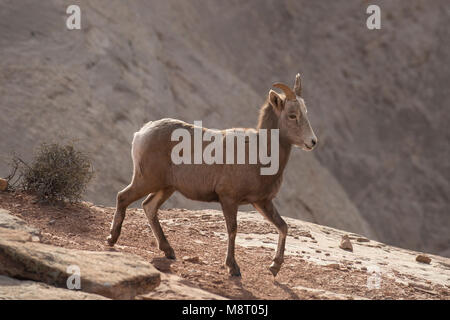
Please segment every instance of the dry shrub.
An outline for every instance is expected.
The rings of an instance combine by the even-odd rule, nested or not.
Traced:
[[[87,185],[93,176],[92,164],[90,158],[82,152],[76,150],[73,145],[69,144],[65,145],[44,143],[39,146],[36,151],[34,157],[33,162],[29,165],[22,161],[21,172],[22,178],[20,184],[23,190],[36,195],[39,201],[52,203],[61,201],[76,202],[80,200],[86,189]]]

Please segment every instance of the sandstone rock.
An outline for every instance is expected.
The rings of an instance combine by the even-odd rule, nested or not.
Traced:
[[[108,299],[100,295],[92,294],[84,292],[53,287],[43,283],[32,281],[23,281],[0,275],[0,300],[104,300]]]
[[[3,179],[0,178],[0,191],[5,191],[7,189],[8,185],[8,184],[7,180]]]
[[[362,286],[367,285],[364,278],[379,270],[383,277],[383,283],[394,280],[407,285],[406,280],[423,285],[422,287],[415,286],[412,295],[400,288],[395,293],[389,292],[386,296],[406,299],[429,298],[429,294],[434,294],[436,298],[449,298],[448,288],[442,288],[450,281],[450,259],[427,254],[434,262],[429,265],[421,265],[413,259],[421,253],[384,245],[371,239],[370,245],[362,244],[353,253],[340,249],[338,244],[345,232],[329,228],[325,234],[319,225],[289,218],[285,218],[291,230],[307,230],[318,241],[317,245],[302,242],[305,238],[288,237],[285,251],[286,261],[280,272],[292,272],[290,276],[304,277],[303,271],[297,271],[296,265],[306,263],[314,274],[327,273],[333,275],[340,273],[351,275],[357,272],[363,277]],[[186,212],[180,210],[180,215],[167,215],[163,212],[162,225],[169,225],[182,236],[173,238],[172,246],[179,247],[192,240],[187,231],[189,227],[206,230],[221,230],[221,232],[212,232],[210,245],[195,254],[186,254],[186,260],[197,257],[203,263],[195,264],[187,262],[177,263],[162,257],[159,253],[151,262],[162,270],[175,272],[183,276],[188,275],[190,281],[180,280],[182,287],[178,287],[178,280],[174,286],[165,283],[164,274],[160,274],[162,285],[147,293],[137,294],[136,299],[196,299],[198,286],[212,290],[219,288],[221,293],[229,295],[225,285],[229,280],[213,272],[209,260],[224,276],[226,272],[221,259],[210,259],[219,247],[226,251],[221,240],[226,240],[227,236],[223,222],[223,214],[219,211],[209,210]],[[276,247],[276,231],[261,232],[268,225],[261,216],[245,212],[239,212],[239,222],[246,227],[245,234],[240,234],[236,239],[236,246],[241,248],[237,257],[243,270],[259,270],[250,262],[261,258],[261,252],[270,253],[265,260],[268,265]],[[336,282],[332,286],[307,280],[302,285],[320,290],[324,287],[337,294],[342,294],[355,285],[345,277],[336,276]],[[27,233],[4,229],[0,232],[0,239],[7,239],[11,242],[17,242],[28,250],[31,236]],[[46,227],[45,239],[59,243],[65,243],[71,246],[81,246],[66,234],[56,234],[47,233],[59,230]],[[76,241],[83,241],[82,246],[87,245],[91,248],[97,248],[99,244],[92,237],[98,230],[93,230],[78,236]],[[182,216],[200,216],[200,212],[213,215],[208,224],[204,225],[200,219],[191,219],[189,224],[180,223]],[[263,297],[262,293],[267,287],[246,283],[251,287],[235,288],[241,292],[253,290],[255,298]],[[298,298],[317,299],[325,298],[326,295],[301,289]],[[136,241],[134,245],[122,246],[147,257],[149,252]],[[130,215],[128,223],[134,226],[139,222],[144,224],[148,221],[144,216]],[[363,290],[359,293],[368,298],[384,298],[384,293],[378,292],[376,296]],[[98,213],[109,217],[113,209]],[[45,212],[45,208],[41,208],[42,212],[36,213],[38,218]],[[53,259],[54,253],[50,251],[47,260]],[[273,243],[263,243],[269,237],[273,239]],[[30,267],[42,269],[41,263]],[[433,293],[424,291],[427,287],[432,288]],[[0,266],[5,261],[0,253]],[[296,290],[293,286],[287,284],[290,290]],[[140,239],[133,233],[132,236],[135,240]],[[252,259],[242,259],[244,254]],[[272,298],[282,297],[275,293]],[[0,244],[0,252],[5,249]],[[359,298],[351,293],[352,298]],[[362,270],[368,275],[360,274]],[[322,252],[317,254],[316,249]],[[352,262],[356,267],[351,267]],[[265,270],[264,266],[259,269]],[[99,268],[105,269],[104,265]],[[82,277],[84,266],[81,271]],[[210,241],[202,238],[206,242]]]
[[[14,216],[8,211],[0,208],[0,228],[5,228],[18,231],[23,231],[30,234],[30,235],[40,237],[40,230],[37,229],[32,227],[28,226],[25,221],[15,216]]]
[[[149,300],[227,300],[227,298],[211,293],[194,286],[194,285],[189,283],[185,280],[175,275],[169,274],[161,274],[161,284],[156,288],[152,291],[146,294],[137,296],[136,299]]]
[[[366,298],[354,295],[351,295],[341,294],[325,290],[305,287],[303,286],[297,286],[293,288],[303,294],[313,295],[315,299],[328,300],[369,300]]]
[[[347,236],[349,235],[345,235],[343,236],[342,237],[341,242],[339,246],[341,249],[349,251],[353,251],[353,247],[349,237]]]
[[[160,273],[150,264],[133,254],[117,252],[98,252],[67,249],[39,243],[31,242],[31,236],[24,232],[0,228],[0,273],[11,277],[15,277],[43,282],[58,287],[67,288],[67,280],[72,274],[68,268],[70,266],[76,266],[80,269],[81,291],[98,294],[112,299],[131,299],[140,294],[147,293],[159,285],[160,281]]]
[[[33,236],[27,232],[10,229],[0,227],[0,240],[15,241],[23,243],[27,242],[31,242]]]
[[[420,253],[394,247],[380,243],[372,239],[368,242],[356,244],[359,250],[355,250],[351,253],[339,247],[341,240],[352,237],[357,240],[361,236],[347,233],[331,228],[326,229],[327,233],[324,233],[324,227],[316,224],[289,218],[284,218],[292,234],[296,234],[300,230],[306,230],[319,244],[311,245],[303,243],[301,238],[289,237],[286,243],[285,256],[295,256],[301,264],[305,261],[309,263],[321,265],[327,268],[335,269],[344,272],[352,273],[356,270],[373,273],[377,269],[384,275],[394,280],[413,279],[417,282],[431,281],[434,286],[439,286],[450,281],[450,259],[427,254],[435,262],[428,266],[422,267],[413,259]],[[259,225],[266,223],[260,217],[239,211],[239,220],[241,224],[254,225],[251,229],[246,231],[245,237],[236,237],[236,244],[245,248],[263,248],[274,251],[274,245],[264,243],[268,235],[250,231],[259,229]],[[351,270],[347,269],[351,263],[355,265]],[[217,211],[215,216],[219,217],[222,213]],[[246,236],[253,240],[245,240]],[[317,254],[316,249],[322,252]],[[223,234],[224,240],[227,234]]]
[[[430,264],[432,259],[429,257],[425,255],[419,255],[416,257],[416,261],[427,264]]]

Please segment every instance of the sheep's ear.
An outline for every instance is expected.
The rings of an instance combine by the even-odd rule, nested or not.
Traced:
[[[278,93],[272,90],[270,90],[269,95],[269,102],[277,114],[279,115],[282,111],[284,107],[284,101]]]

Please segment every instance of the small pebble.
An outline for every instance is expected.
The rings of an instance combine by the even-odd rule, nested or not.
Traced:
[[[192,256],[194,257],[186,256],[185,256],[181,259],[184,261],[194,263],[200,263],[200,260],[198,256]]]
[[[353,252],[353,247],[350,240],[348,235],[343,235],[345,236],[342,236],[341,242],[339,246],[340,248],[344,250]]]
[[[430,264],[432,259],[425,255],[419,255],[416,257],[416,261],[420,262],[421,263]]]

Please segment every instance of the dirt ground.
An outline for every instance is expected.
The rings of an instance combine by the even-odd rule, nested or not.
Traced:
[[[162,210],[159,214],[162,226],[177,256],[176,260],[166,259],[156,246],[156,242],[143,211],[139,209],[129,209],[124,222],[120,239],[114,248],[107,246],[105,241],[115,208],[98,207],[88,203],[58,207],[36,203],[31,196],[21,193],[0,193],[0,207],[25,220],[29,225],[39,228],[42,233],[41,242],[63,247],[97,251],[116,250],[137,254],[153,264],[162,272],[175,274],[205,290],[232,299],[436,299],[450,299],[449,290],[445,285],[435,286],[430,290],[407,285],[383,277],[380,289],[369,290],[367,286],[368,273],[351,266],[336,268],[316,264],[305,260],[303,254],[287,256],[280,272],[275,279],[268,270],[274,251],[262,246],[246,248],[236,245],[236,257],[241,269],[242,278],[230,277],[223,265],[226,252],[226,242],[216,234],[226,232],[224,220],[217,215],[193,215],[192,211],[181,209]],[[238,224],[238,236],[245,237],[254,234],[276,234],[276,229],[267,223],[255,224],[245,221]],[[308,240],[308,234],[303,234],[294,228],[291,232]]]

